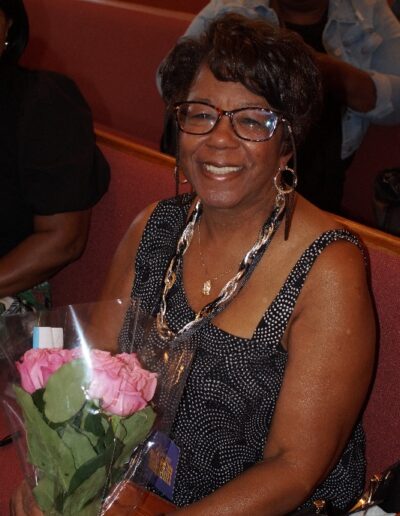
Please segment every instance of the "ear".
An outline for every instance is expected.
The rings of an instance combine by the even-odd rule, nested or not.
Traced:
[[[281,155],[279,159],[279,167],[280,169],[284,169],[287,165],[287,164],[290,160],[294,154],[291,152],[287,154],[281,154]]]

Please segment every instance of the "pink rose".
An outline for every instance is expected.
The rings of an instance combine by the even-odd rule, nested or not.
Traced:
[[[90,398],[99,400],[102,408],[108,412],[122,416],[128,416],[145,407],[154,395],[157,382],[157,375],[142,368],[135,354],[122,354],[113,356],[108,352],[97,350],[91,351],[92,371],[92,378],[88,393]]]
[[[16,366],[20,374],[22,388],[30,394],[39,389],[45,387],[50,376],[64,364],[76,358],[77,350],[55,349],[29,349],[23,356],[20,361],[16,362]]]

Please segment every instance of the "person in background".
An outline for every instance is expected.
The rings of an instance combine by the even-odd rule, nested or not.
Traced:
[[[324,104],[320,120],[313,127],[298,153],[299,192],[316,205],[331,212],[340,213],[346,171],[370,124],[400,124],[400,32],[400,26],[385,0],[213,0],[195,17],[184,36],[195,36],[205,30],[210,22],[220,15],[230,12],[236,12],[251,18],[261,18],[294,31],[314,50],[314,55],[323,77],[324,89]],[[162,151],[173,153],[174,141],[174,131],[170,122],[161,144]]]
[[[394,13],[399,20],[400,18],[400,0],[394,0],[391,6]]]
[[[109,165],[96,145],[90,109],[73,81],[62,75],[46,71],[35,71],[19,66],[18,62],[28,41],[29,26],[26,12],[22,0],[0,0],[0,312],[12,313],[28,306],[47,307],[49,302],[48,284],[42,284],[67,264],[77,259],[83,251],[87,240],[91,209],[107,190],[109,182]]]

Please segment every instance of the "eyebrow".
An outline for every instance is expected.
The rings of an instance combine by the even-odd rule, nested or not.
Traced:
[[[273,109],[269,106],[256,104],[257,103],[246,103],[232,110],[227,110],[223,109],[225,112],[226,111],[234,111],[238,109],[251,108],[260,108],[268,110],[269,110]],[[200,102],[204,103],[217,107],[221,109],[219,106],[215,106],[211,100],[210,99],[202,98],[195,98],[191,99],[188,99],[187,102]]]

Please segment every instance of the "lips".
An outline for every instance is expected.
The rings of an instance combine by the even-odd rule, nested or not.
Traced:
[[[241,166],[223,165],[217,165],[206,163],[205,162],[204,167],[207,172],[211,174],[220,176],[227,175],[232,173],[239,172],[242,168]]]

